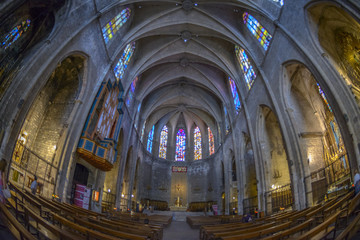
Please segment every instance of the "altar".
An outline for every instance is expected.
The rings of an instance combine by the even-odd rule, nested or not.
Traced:
[[[171,196],[169,204],[171,211],[186,211],[188,206],[187,199],[187,190],[188,192],[187,185],[187,171],[186,173],[187,168],[185,167],[177,167],[173,167],[172,173],[171,184]]]

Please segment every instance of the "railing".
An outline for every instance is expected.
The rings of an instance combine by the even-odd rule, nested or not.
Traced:
[[[270,196],[271,198],[266,197],[265,200],[266,198],[267,204],[270,199],[271,199],[272,212],[274,213],[283,210],[292,206],[293,204],[293,196],[292,191],[291,184],[286,184],[288,185],[281,186],[277,188],[270,191],[266,192],[266,196]]]
[[[244,214],[247,213],[254,214],[256,209],[258,208],[258,197],[256,196],[252,197],[251,197],[243,200],[243,210]]]
[[[35,174],[37,176],[39,189],[39,194],[46,197],[51,197],[55,192],[55,185],[57,180],[58,172],[58,167],[51,162],[41,157],[37,154],[25,146],[23,146],[24,149],[20,159],[17,159],[20,161],[12,161],[10,168],[9,177],[12,181],[16,182],[24,187],[30,187],[30,186]]]
[[[341,189],[347,188],[351,181],[350,178],[350,169],[346,163],[347,154],[340,157],[327,166],[311,173],[310,176],[305,176],[305,183],[310,178],[312,188],[312,192],[313,202],[315,204],[325,200],[325,198],[330,198],[342,193]]]

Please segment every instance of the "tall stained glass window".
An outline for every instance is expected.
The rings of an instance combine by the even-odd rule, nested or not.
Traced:
[[[194,130],[194,159],[197,160],[202,158],[202,150],[201,137],[201,133],[199,127],[196,127]]]
[[[239,62],[244,75],[245,80],[249,89],[251,89],[255,79],[256,79],[256,75],[254,70],[244,50],[238,46],[236,44],[235,49],[236,55]]]
[[[324,101],[324,102],[327,106],[332,113],[332,110],[329,103],[328,102],[324,92],[323,91],[318,83],[317,84],[318,90],[320,94]]]
[[[241,107],[241,103],[239,97],[239,96],[236,85],[234,81],[230,76],[229,78],[229,82],[230,86],[233,99],[236,112],[238,113],[239,112]]]
[[[6,49],[9,47],[23,35],[29,28],[31,24],[31,21],[28,19],[23,21],[18,25],[13,28],[6,36],[1,39],[1,47],[5,49]]]
[[[211,155],[215,153],[214,141],[214,137],[212,132],[210,128],[211,127],[208,127],[208,131],[209,145],[209,155]]]
[[[147,148],[147,152],[148,150],[151,154],[152,150],[153,141],[154,129],[155,125],[154,124],[150,131],[148,135]]]
[[[141,137],[141,142],[143,142],[143,138],[145,130],[146,121],[145,120],[143,127],[142,126]]]
[[[123,52],[123,53],[114,69],[115,76],[118,81],[120,81],[121,80],[130,61],[133,53],[135,49],[135,42],[132,42],[126,46]]]
[[[284,4],[284,0],[273,0],[273,1],[278,3],[279,4],[281,5],[279,6],[283,6]]]
[[[228,115],[226,107],[224,107],[225,121],[225,134],[227,135],[230,131],[230,125],[228,117]]]
[[[272,37],[269,33],[253,16],[246,12],[243,15],[243,20],[246,25],[250,31],[258,40],[265,50],[265,52],[268,48]]]
[[[175,161],[185,161],[185,150],[186,144],[185,146],[186,141],[186,137],[184,129],[179,129],[177,133],[176,142],[176,146]]]
[[[166,159],[167,146],[168,134],[168,129],[166,125],[165,125],[162,130],[160,136],[160,140],[159,153],[159,157],[162,158]]]
[[[126,100],[126,104],[129,108],[130,106],[130,105],[134,97],[134,94],[136,86],[138,79],[138,77],[137,77],[132,81],[128,95]]]
[[[139,103],[137,110],[137,112],[135,116],[135,122],[134,126],[137,130],[137,124],[139,113],[141,107],[141,103]]]
[[[131,13],[131,9],[127,8],[125,8],[115,17],[102,28],[102,33],[106,44],[113,38],[118,30],[126,23],[129,18]]]

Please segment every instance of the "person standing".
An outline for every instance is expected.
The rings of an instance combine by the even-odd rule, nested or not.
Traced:
[[[6,189],[7,189],[7,183],[5,173],[6,168],[7,164],[7,161],[4,159],[3,158],[0,162],[0,201],[1,203],[5,203],[6,197],[4,195],[3,190]]]
[[[38,185],[37,181],[37,177],[38,176],[34,175],[34,180],[31,184],[31,188],[30,186],[32,194],[36,194],[37,186]]]

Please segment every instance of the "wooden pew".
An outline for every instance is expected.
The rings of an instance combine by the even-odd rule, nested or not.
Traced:
[[[333,227],[332,224],[336,223],[337,220],[341,212],[339,210],[338,212],[334,214],[323,222],[312,229],[297,237],[298,240],[316,239],[320,239],[328,235],[332,232],[334,232],[334,237],[336,229],[334,225]]]
[[[264,224],[260,226],[249,227],[241,230],[234,229],[230,230],[217,232],[210,235],[210,239],[214,239],[227,237],[245,234],[252,232],[259,232],[267,228],[268,228],[272,227],[276,225],[275,222],[271,222],[271,223]]]
[[[163,233],[163,229],[161,226],[155,225],[144,224],[136,222],[116,221],[101,218],[101,219],[88,218],[88,221],[92,223],[98,224],[98,225],[116,230],[123,231],[127,231],[128,229],[133,230],[135,231],[133,232],[130,231],[130,233],[135,233],[136,235],[136,231],[142,231],[147,233],[145,234],[149,236],[153,239],[162,239]]]
[[[11,193],[11,198],[6,199],[6,202],[11,209],[15,212],[15,218],[18,219],[19,219],[20,215],[22,217],[24,217],[24,208],[23,210],[22,205],[19,204],[20,201],[17,196],[15,192],[14,191],[10,191]]]
[[[352,239],[355,234],[356,236],[356,234],[360,227],[360,214],[357,214],[357,215],[354,219],[336,238],[336,240],[344,240]]]
[[[315,219],[310,219],[306,221],[286,230],[279,232],[265,238],[262,239],[265,240],[277,240],[285,238],[292,235],[296,234],[305,229],[309,229],[311,224],[314,220]]]
[[[250,222],[246,223],[233,223],[217,225],[207,225],[201,226],[200,231],[200,238],[198,239],[204,240],[209,239],[213,233],[229,230],[234,229],[235,229],[239,230],[248,228],[249,227],[260,226],[264,223],[258,222],[260,223],[253,222]]]
[[[118,231],[108,228],[100,226],[97,224],[92,223],[80,218],[76,217],[75,216],[75,220],[77,224],[87,227],[87,228],[97,230],[97,231],[102,232],[115,237],[118,237],[126,239],[137,240],[143,240],[148,239],[148,236],[139,234],[129,233],[131,230],[129,227],[128,232]]]
[[[249,239],[251,238],[265,236],[272,233],[280,231],[289,227],[291,223],[290,222],[286,222],[288,223],[285,223],[273,226],[268,228],[264,228],[260,230],[253,232],[246,233],[235,235],[223,237],[221,237],[221,239],[226,240],[232,240]]]
[[[15,238],[19,239],[36,240],[37,238],[32,235],[23,225],[19,223],[15,217],[14,217],[6,207],[5,205],[0,203],[0,207],[2,222],[6,223],[9,229]]]
[[[346,225],[348,224],[349,220],[349,219],[356,210],[360,204],[360,193],[359,193],[355,195],[356,196],[352,198],[348,206],[343,210],[341,215],[340,216],[340,221],[344,219],[346,220]]]
[[[36,229],[39,234],[39,231],[45,236],[50,239],[55,239],[55,236],[57,239],[66,240],[78,240],[85,239],[85,237],[75,233],[71,233],[64,229],[59,228],[59,227],[54,225],[47,221],[32,210],[28,207],[24,205],[25,213],[26,225],[28,230],[30,230],[30,226],[31,226]],[[30,223],[32,219],[36,223],[34,224]],[[43,226],[45,228],[41,228],[40,229],[39,224]]]
[[[346,204],[350,199],[351,198],[354,196],[354,192],[352,191],[351,191],[342,198],[335,203],[330,206],[324,210],[323,217],[324,218],[328,217],[331,214],[341,208],[344,204],[349,205],[347,204]]]
[[[87,237],[87,239],[92,238],[100,239],[105,240],[118,240],[119,238],[102,233],[79,225],[72,222],[56,214],[52,213],[52,217],[54,222],[58,222],[62,225],[79,232],[85,234]],[[121,238],[124,239],[126,238]]]

